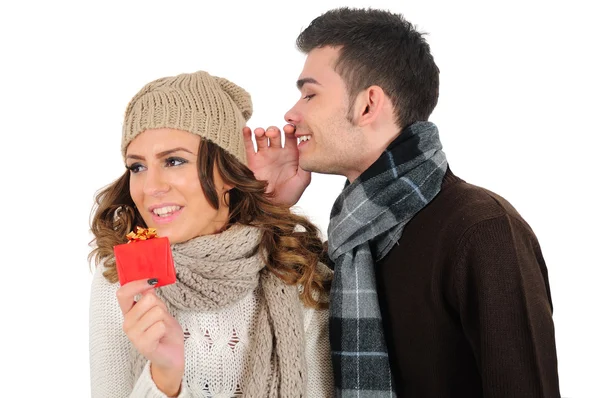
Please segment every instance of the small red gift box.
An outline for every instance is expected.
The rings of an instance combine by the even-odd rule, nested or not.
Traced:
[[[114,251],[116,262],[116,266],[121,286],[131,281],[143,279],[157,278],[158,282],[154,287],[158,287],[175,283],[176,279],[174,266],[170,247],[170,243],[167,237],[156,237],[156,230],[152,228],[146,229],[137,227],[136,232],[132,232],[127,235],[129,243],[114,246]]]

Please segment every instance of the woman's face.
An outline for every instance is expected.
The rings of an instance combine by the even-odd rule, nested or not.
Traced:
[[[197,157],[200,137],[188,132],[167,128],[147,130],[136,137],[129,145],[126,152],[126,164],[130,172],[130,193],[138,211],[149,228],[156,228],[158,236],[168,237],[171,243],[180,243],[202,235],[218,233],[228,221],[229,209],[223,202],[223,193],[232,187],[224,184],[215,167],[214,183],[220,202],[219,210],[215,210],[206,199],[200,184],[198,172]]]

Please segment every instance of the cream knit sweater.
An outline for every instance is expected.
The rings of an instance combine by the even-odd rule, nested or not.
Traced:
[[[214,312],[178,311],[177,318],[184,332],[186,367],[180,397],[230,398],[244,396],[244,388],[248,374],[251,353],[248,349],[253,337],[259,298],[254,291],[232,307]],[[138,380],[132,380],[132,372],[128,369],[131,344],[122,329],[123,319],[116,297],[119,283],[111,284],[102,275],[104,268],[99,265],[93,278],[90,305],[90,362],[92,398],[135,397],[166,397],[156,387],[150,375],[148,363]],[[333,379],[328,334],[328,310],[319,311],[305,307],[304,314],[305,348],[308,375],[307,396],[311,398],[324,398],[333,397]]]

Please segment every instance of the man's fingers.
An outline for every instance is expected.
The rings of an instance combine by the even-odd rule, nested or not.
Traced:
[[[250,128],[246,126],[242,129],[243,138],[247,157],[251,157],[250,156],[255,154],[255,150],[254,145],[252,138],[252,132]]]
[[[298,141],[296,137],[292,134],[285,134],[285,144],[284,144],[286,149],[293,149],[297,150]]]
[[[295,136],[295,126],[291,125],[292,124],[288,124],[283,127],[283,129],[285,136],[285,148],[290,149],[297,149],[297,139]]]
[[[274,126],[270,126],[266,131],[265,134],[269,139],[269,146],[273,148],[281,148],[281,132],[278,128]]]
[[[257,146],[257,151],[259,151],[263,149],[268,148],[268,138],[265,133],[265,130],[262,128],[258,128],[254,130],[254,133]]]
[[[283,128],[284,133],[287,135],[293,135],[295,132],[295,126],[291,124],[286,124]]]

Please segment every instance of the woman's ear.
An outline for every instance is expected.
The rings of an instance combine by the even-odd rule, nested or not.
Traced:
[[[224,205],[228,207],[230,206],[230,191],[235,188],[232,185],[224,183],[221,190],[221,194],[219,196],[221,200],[220,204]]]

